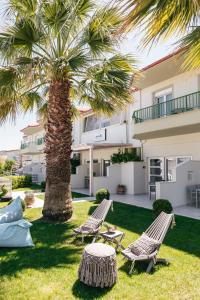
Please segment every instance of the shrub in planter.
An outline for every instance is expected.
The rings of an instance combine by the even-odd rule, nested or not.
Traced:
[[[100,202],[105,199],[109,200],[110,198],[110,194],[108,190],[103,188],[98,190],[97,190],[96,194],[96,198],[97,202]]]
[[[158,216],[162,211],[166,213],[171,213],[173,210],[173,208],[169,200],[165,199],[158,199],[154,201],[153,206],[153,210],[156,216]]]
[[[45,192],[46,186],[46,182],[44,181],[42,182],[41,183],[41,191],[44,192]]]

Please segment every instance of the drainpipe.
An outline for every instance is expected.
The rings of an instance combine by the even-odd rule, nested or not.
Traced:
[[[93,196],[94,181],[93,174],[93,147],[92,145],[89,149],[89,158],[90,162],[89,171],[89,188],[90,196]]]

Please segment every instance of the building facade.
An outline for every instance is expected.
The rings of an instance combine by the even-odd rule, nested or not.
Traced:
[[[184,57],[178,51],[150,65],[143,69],[142,75],[137,81],[137,88],[133,94],[133,102],[120,112],[116,112],[111,118],[101,115],[95,115],[92,110],[81,110],[78,118],[74,121],[73,130],[73,154],[80,159],[80,165],[76,167],[76,173],[72,175],[72,189],[89,188],[91,195],[99,188],[105,187],[115,194],[119,184],[125,185],[128,194],[148,194],[155,198],[166,198],[172,201],[175,206],[185,205],[187,201],[186,187],[200,183],[200,70],[186,71],[182,66]],[[39,146],[37,141],[44,138],[44,131],[40,124],[36,126],[30,126],[23,130],[24,136],[22,153],[25,164],[41,163],[45,169],[45,158],[43,152],[43,143]],[[141,161],[132,161],[125,163],[112,163],[112,156],[119,152],[135,153],[137,157],[141,156]],[[45,177],[45,170],[43,176]]]

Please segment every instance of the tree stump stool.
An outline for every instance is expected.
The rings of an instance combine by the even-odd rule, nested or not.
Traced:
[[[94,244],[87,245],[84,250],[79,268],[78,274],[80,281],[84,283],[89,286],[95,287],[99,287],[103,288],[106,287],[110,287],[116,283],[117,276],[117,272],[116,253],[114,248],[108,245],[101,243],[92,243]]]

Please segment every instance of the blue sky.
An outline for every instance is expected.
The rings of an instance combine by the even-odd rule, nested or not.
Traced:
[[[139,38],[137,33],[130,33],[126,41],[123,42],[122,48],[122,52],[129,53],[133,54],[139,61],[140,68],[147,65],[171,52],[173,49],[172,45],[174,41],[163,42],[153,46],[151,50],[138,50]],[[36,116],[33,112],[28,114],[18,116],[17,120],[13,123],[7,122],[0,126],[0,150],[7,150],[12,149],[19,148],[22,135],[20,130],[29,124],[36,123]],[[0,0],[0,12],[6,1]],[[1,17],[1,25],[3,25],[3,20]]]

